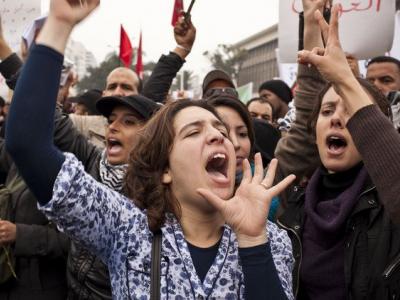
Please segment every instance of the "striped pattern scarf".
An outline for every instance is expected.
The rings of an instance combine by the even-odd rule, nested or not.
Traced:
[[[108,187],[118,192],[121,192],[123,187],[123,180],[126,173],[127,168],[128,164],[117,165],[113,165],[109,164],[106,158],[105,149],[102,153],[100,161],[100,174],[101,182]]]

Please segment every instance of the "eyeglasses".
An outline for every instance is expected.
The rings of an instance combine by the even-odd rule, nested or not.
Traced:
[[[224,95],[228,95],[238,98],[239,96],[238,91],[237,93],[236,89],[229,87],[225,87],[227,88],[212,88],[206,91],[204,95],[203,94],[203,98],[207,99],[213,97]]]

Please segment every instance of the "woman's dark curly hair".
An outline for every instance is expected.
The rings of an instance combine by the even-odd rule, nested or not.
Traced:
[[[380,109],[386,116],[391,117],[391,111],[389,103],[385,96],[372,84],[366,80],[362,78],[357,78],[357,80],[366,92],[371,96],[372,100]],[[333,85],[329,82],[319,93],[317,97],[317,101],[314,106],[312,114],[311,114],[307,124],[308,130],[311,134],[312,132],[315,136],[315,131],[316,125],[322,104],[323,98],[328,91]]]
[[[181,100],[166,105],[157,112],[139,132],[134,144],[134,148],[130,155],[128,169],[126,175],[124,188],[128,197],[131,198],[138,207],[147,211],[148,222],[150,230],[155,232],[161,228],[165,221],[165,217],[168,212],[173,213],[179,221],[181,214],[181,209],[179,203],[170,190],[170,186],[162,182],[163,175],[169,166],[169,157],[175,137],[174,120],[177,114],[182,110],[189,107],[199,107],[209,111],[220,120],[220,118],[214,108],[205,101],[201,100],[197,101]]]

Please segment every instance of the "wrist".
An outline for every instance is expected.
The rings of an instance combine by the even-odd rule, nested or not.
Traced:
[[[44,25],[36,41],[37,44],[42,44],[51,48],[52,48],[62,54],[64,53],[68,39],[73,29],[74,25],[64,20],[55,17],[49,16]]]
[[[191,51],[191,47],[188,47],[184,45],[177,44],[176,47],[177,48],[184,50],[185,52],[190,53]]]
[[[192,50],[184,46],[178,44],[174,50],[173,52],[179,56],[183,61],[190,53],[191,51]]]
[[[255,236],[251,236],[242,234],[237,234],[237,238],[238,244],[240,248],[246,248],[258,246],[264,244],[268,242],[267,234],[265,230],[264,232],[259,235]]]

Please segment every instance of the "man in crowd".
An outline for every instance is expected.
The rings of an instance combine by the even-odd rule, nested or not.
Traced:
[[[264,121],[270,124],[273,124],[275,120],[274,117],[272,105],[266,98],[258,97],[257,97],[250,100],[246,104],[250,114],[253,118],[259,119]]]
[[[395,127],[400,130],[400,61],[392,57],[386,56],[380,56],[372,59],[368,64],[366,78],[373,84],[383,93],[386,95],[391,106],[392,116],[392,121]]]
[[[92,99],[92,106],[95,106],[95,102],[102,96],[106,97],[113,96],[118,96],[122,97],[135,95],[139,94],[140,82],[139,78],[133,70],[123,67],[117,67],[108,74],[106,81],[106,85],[104,89],[97,99]],[[70,114],[69,116],[73,122],[74,126],[95,145],[103,148],[105,145],[105,130],[107,123],[107,119],[100,115],[84,115]],[[79,97],[79,99],[83,99],[83,97]],[[87,92],[88,93],[92,91],[92,90]]]
[[[222,93],[229,94],[235,97],[238,97],[238,94],[236,90],[236,87],[231,78],[227,73],[222,70],[212,70],[206,75],[203,81],[202,87],[203,93],[203,98],[209,98],[213,96],[216,96]]]
[[[386,95],[392,91],[400,91],[400,61],[392,57],[386,56],[380,56],[372,59],[368,64],[366,78],[369,81],[373,84]]]
[[[285,116],[288,111],[288,103],[292,100],[293,96],[290,87],[286,83],[281,80],[270,80],[261,84],[259,88],[259,96],[267,99],[272,104],[274,113],[274,117],[277,119],[285,117]]]
[[[103,92],[103,96],[126,96],[139,94],[140,90],[140,80],[137,74],[132,70],[128,68],[124,67],[119,67],[111,71],[107,77],[106,86]]]

